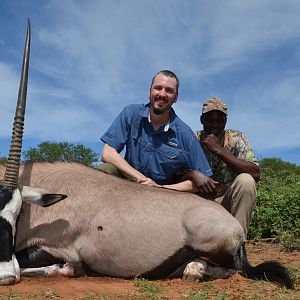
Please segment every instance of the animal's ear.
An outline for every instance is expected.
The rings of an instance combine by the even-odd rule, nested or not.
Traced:
[[[46,207],[50,206],[67,197],[67,195],[61,194],[57,194],[51,193],[47,190],[39,188],[32,187],[26,186],[24,186],[20,188],[22,197],[22,199],[24,202],[36,204],[41,206]]]

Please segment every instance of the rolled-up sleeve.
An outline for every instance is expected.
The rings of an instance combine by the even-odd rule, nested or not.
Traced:
[[[194,138],[196,139],[192,140],[189,152],[188,158],[187,158],[190,164],[190,170],[198,170],[204,174],[208,176],[212,176],[214,174],[213,173],[202,148],[196,137]]]
[[[127,121],[130,119],[130,111],[127,105],[120,113],[108,129],[101,138],[101,139],[104,143],[109,145],[114,148],[117,152],[121,152],[124,148],[124,147],[128,140],[129,130],[129,124],[131,124]]]

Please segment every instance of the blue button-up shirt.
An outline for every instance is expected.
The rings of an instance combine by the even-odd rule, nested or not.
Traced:
[[[139,104],[133,104],[125,107],[111,125],[108,130],[101,138],[103,142],[116,149],[119,153],[126,147],[125,159],[132,167],[159,184],[170,184],[175,183],[176,173],[181,170],[198,170],[211,177],[212,172],[202,149],[193,132],[175,113],[173,109],[171,111],[169,123],[155,131],[149,119],[149,104],[145,105]]]

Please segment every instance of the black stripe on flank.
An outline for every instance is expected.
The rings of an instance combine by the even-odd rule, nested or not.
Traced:
[[[12,225],[5,219],[1,217],[0,218],[0,262],[7,262],[11,260],[12,259],[13,247]]]
[[[200,252],[191,248],[192,247],[185,246],[177,251],[173,255],[168,258],[160,265],[150,271],[146,272],[147,273],[142,274],[142,277],[149,279],[156,279],[168,277],[170,275],[183,265],[188,263],[194,259],[201,257]]]
[[[0,211],[3,210],[6,205],[12,198],[13,193],[16,188],[14,187],[9,187],[1,185],[0,186]]]

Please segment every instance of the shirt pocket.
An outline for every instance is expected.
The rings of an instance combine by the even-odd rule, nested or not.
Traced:
[[[157,149],[155,149],[156,155],[156,159],[158,163],[158,168],[161,173],[163,173],[165,178],[169,178],[173,177],[176,173],[178,171],[187,165],[186,160],[184,153],[182,149],[163,144]]]

